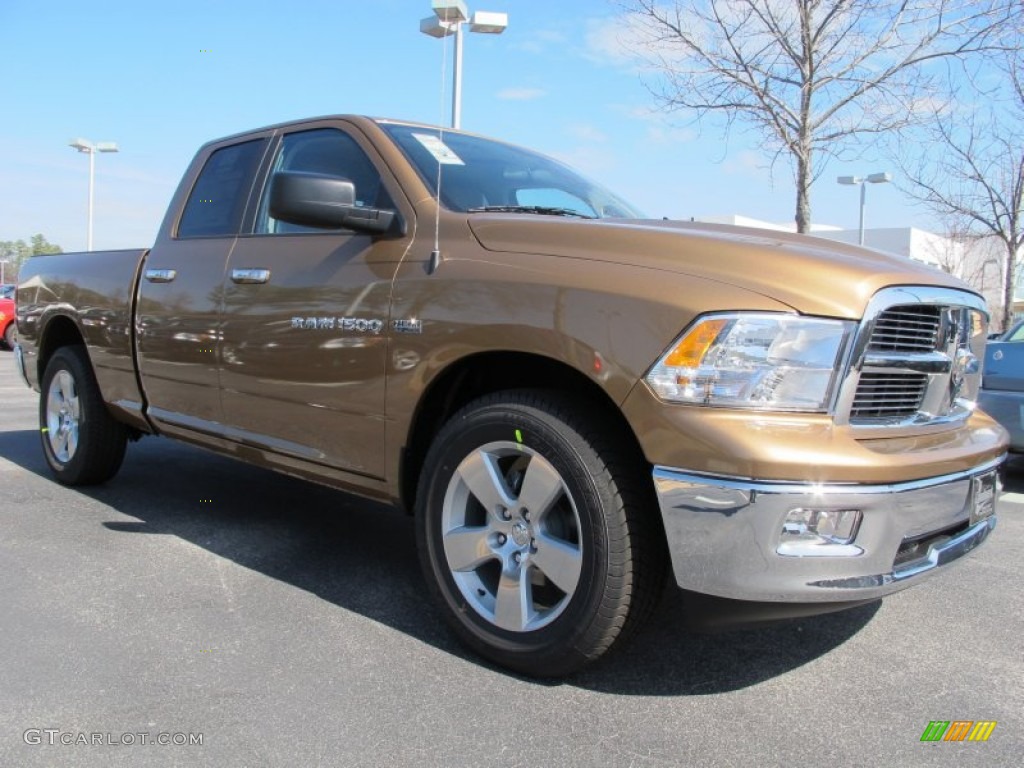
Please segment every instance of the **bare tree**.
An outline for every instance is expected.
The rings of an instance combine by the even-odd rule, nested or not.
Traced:
[[[1000,71],[1004,76],[1002,83],[982,95],[985,107],[957,110],[935,117],[926,153],[903,153],[902,171],[911,185],[907,191],[934,211],[974,237],[997,242],[1001,247],[1001,309],[1000,326],[1005,329],[1012,319],[1018,259],[1024,246],[1024,69],[1020,52],[1004,59]]]
[[[778,156],[789,155],[796,182],[796,225],[798,232],[808,232],[811,221],[810,187],[828,159],[869,144],[879,134],[899,130],[915,122],[941,92],[951,62],[962,64],[975,54],[1000,47],[999,32],[1018,8],[1020,0],[676,0],[619,0],[632,23],[639,54],[655,65],[657,85],[650,86],[666,109],[693,111],[697,120],[714,115],[723,117],[727,133],[738,122],[760,134],[762,146]]]

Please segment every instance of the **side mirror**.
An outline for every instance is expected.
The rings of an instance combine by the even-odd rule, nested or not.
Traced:
[[[385,233],[391,229],[396,217],[395,211],[359,206],[355,205],[355,187],[351,181],[330,175],[307,172],[289,171],[279,171],[274,174],[271,181],[269,210],[272,217],[289,223],[326,229],[348,228],[354,230],[375,233]]]

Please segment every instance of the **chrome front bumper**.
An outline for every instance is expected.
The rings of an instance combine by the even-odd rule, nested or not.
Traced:
[[[874,599],[907,587],[972,550],[987,538],[996,523],[995,515],[972,521],[977,479],[997,470],[1002,458],[965,472],[899,484],[871,486],[850,484],[823,485],[759,482],[691,473],[658,466],[653,474],[677,583],[684,589],[725,598],[764,602],[842,602]],[[862,517],[855,538],[849,544],[824,546],[798,556],[780,553],[784,522],[790,510],[805,509],[860,510]]]

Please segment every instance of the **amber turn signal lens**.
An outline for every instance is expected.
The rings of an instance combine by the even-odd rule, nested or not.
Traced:
[[[692,330],[681,339],[665,358],[664,364],[670,367],[689,368],[696,368],[700,366],[703,359],[710,347],[714,344],[723,328],[728,324],[728,319],[709,319],[697,324]]]

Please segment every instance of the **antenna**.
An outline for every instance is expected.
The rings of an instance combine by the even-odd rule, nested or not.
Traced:
[[[444,117],[445,85],[447,78],[448,37],[458,30],[459,21],[464,15],[464,2],[456,3],[454,7],[449,8],[445,3],[434,0],[433,4],[434,16],[422,19],[420,23],[420,31],[433,37],[442,39],[441,54],[441,76],[439,92],[439,117],[437,123],[439,127],[439,140],[443,146],[444,136]],[[433,274],[441,263],[439,236],[440,220],[440,199],[443,180],[442,163],[438,159],[435,192],[434,244],[427,266],[427,274]]]
[[[443,174],[442,173],[443,164],[437,159],[437,175],[436,182],[434,243],[428,267],[428,273],[432,274],[439,266],[442,259],[439,244],[440,210],[441,206],[440,200]],[[444,139],[444,128],[443,121],[447,58],[448,54],[448,35],[443,38],[442,51],[441,76],[439,94],[439,114],[442,118],[438,120],[439,128],[439,139],[443,145]]]
[[[466,26],[469,32],[492,34],[501,34],[508,26],[507,13],[475,12],[471,16],[465,0],[432,0],[431,4],[434,15],[420,20],[420,31],[432,37],[445,39],[442,47],[441,90],[441,101],[443,106],[448,52],[447,37],[454,36],[455,42],[452,93],[452,129],[460,129],[461,101],[461,80],[463,39],[463,30]],[[436,185],[436,206],[434,247],[428,267],[428,273],[433,273],[442,261],[439,244],[440,203],[442,180],[442,163],[439,158]],[[445,150],[443,119],[438,121],[440,150]]]

